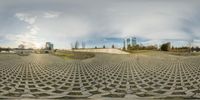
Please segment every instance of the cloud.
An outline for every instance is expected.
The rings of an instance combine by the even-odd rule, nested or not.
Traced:
[[[48,12],[44,13],[44,16],[42,17],[47,18],[54,18],[59,17],[60,13],[58,12]]]
[[[134,0],[110,0],[108,1],[104,0],[98,1],[100,0],[67,0],[63,1],[43,0],[45,1],[33,0],[28,1],[24,0],[20,0],[20,2],[11,2],[5,1],[4,4],[3,8],[8,8],[10,12],[16,13],[15,16],[20,20],[28,24],[26,27],[27,31],[23,31],[19,34],[28,34],[37,38],[41,38],[48,41],[52,41],[57,45],[62,48],[62,45],[70,45],[70,41],[89,39],[94,39],[112,37],[116,37],[123,38],[129,36],[135,36],[139,38],[143,38],[147,40],[151,43],[163,40],[171,39],[180,40],[184,40],[199,39],[200,37],[199,32],[200,34],[199,26],[200,28],[200,14],[199,10],[200,0],[189,0],[191,1],[184,0],[180,1],[176,0],[172,1],[167,1],[151,0],[153,1],[142,0],[138,1]],[[4,13],[1,15],[10,15]],[[27,12],[25,13],[18,13],[20,12]]]
[[[200,38],[199,40],[195,39],[192,44],[195,48],[195,46],[200,46]]]
[[[90,23],[87,22],[87,20],[81,19],[76,17],[70,16],[64,16],[60,18],[55,20],[49,20],[41,19],[37,24],[41,29],[41,33],[43,33],[43,35],[59,36],[62,37],[64,36],[70,38],[78,38],[86,36],[89,34],[90,34]]]
[[[34,24],[37,18],[37,16],[33,16],[25,13],[16,13],[15,16],[20,20],[26,22],[30,24]]]
[[[31,47],[32,48],[37,48],[41,47],[40,37],[37,37],[38,34],[40,30],[40,28],[35,24],[37,19],[37,16],[29,14],[30,13],[16,13],[15,15],[18,19],[27,23],[29,24],[26,27],[27,31],[19,33],[20,34],[14,35],[7,35],[7,37],[9,40],[13,40],[17,43],[16,44],[20,45],[18,44],[24,44],[27,48]]]
[[[29,29],[29,33],[32,35],[37,35],[39,30],[41,29],[37,26],[35,25],[31,25],[33,26],[27,26],[27,29]]]

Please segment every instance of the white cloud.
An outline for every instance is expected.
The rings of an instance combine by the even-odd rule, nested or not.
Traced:
[[[32,15],[28,13],[16,13],[15,15],[18,19],[27,23],[28,23],[28,26],[26,27],[27,29],[27,31],[19,33],[20,34],[14,35],[8,35],[7,38],[11,40],[13,40],[17,43],[16,44],[20,45],[18,44],[24,44],[27,48],[31,47],[33,48],[37,48],[41,47],[41,44],[39,36],[38,38],[37,36],[40,30],[40,28],[35,24],[36,22],[37,16]]]
[[[59,17],[60,13],[61,12],[48,12],[44,13],[44,16],[42,17],[47,18],[54,18]]]
[[[57,37],[74,38],[79,38],[83,37],[82,38],[88,35],[90,35],[91,30],[90,27],[91,29],[90,23],[83,19],[75,17],[76,16],[63,16],[58,19],[54,20],[53,19],[51,20],[42,19],[37,23],[38,27],[42,28],[41,29],[40,31],[42,34],[40,35],[44,35],[48,37]]]
[[[15,16],[20,20],[29,24],[27,27],[28,30],[24,32],[21,32],[21,34],[28,34],[35,37],[39,38],[44,38],[49,41],[52,41],[58,44],[62,44],[66,45],[69,41],[78,39],[83,38],[93,38],[116,37],[120,37],[122,38],[127,36],[134,35],[138,37],[156,41],[164,39],[187,39],[200,38],[199,31],[200,24],[199,17],[200,13],[199,10],[199,6],[200,2],[197,0],[167,1],[151,0],[153,1],[143,0],[138,1],[134,0],[124,0],[126,1],[118,0],[108,0],[110,1],[102,0],[101,1],[95,0],[77,0],[71,1],[69,0],[60,2],[48,0],[42,1],[37,0],[29,1],[21,0],[27,3],[18,2],[14,2],[16,10],[12,10],[13,12],[17,11],[26,12],[28,13],[16,13]],[[30,8],[26,8],[26,10],[20,9],[27,6],[31,6]],[[39,1],[40,5],[41,6],[37,6]],[[9,2],[6,3],[9,4]]]
[[[31,25],[33,26],[28,26],[27,29],[29,29],[29,33],[32,35],[35,35],[39,33],[37,32],[41,29],[37,26],[35,25]]]
[[[15,16],[20,20],[26,22],[30,24],[34,24],[37,18],[37,16],[33,16],[29,14],[23,13],[16,13]]]
[[[197,46],[199,46],[200,48],[200,39],[198,40],[195,39],[192,44],[194,47]]]

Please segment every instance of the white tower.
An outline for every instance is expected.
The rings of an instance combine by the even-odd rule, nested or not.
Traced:
[[[136,37],[126,37],[123,42],[124,44],[125,49],[127,50],[128,46],[128,45],[133,46],[135,46],[137,44],[136,39]]]

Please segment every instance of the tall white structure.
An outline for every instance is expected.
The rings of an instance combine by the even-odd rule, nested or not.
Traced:
[[[123,42],[124,44],[125,49],[127,50],[128,46],[128,45],[133,46],[135,46],[137,44],[136,39],[136,37],[127,37],[129,38],[125,38]]]

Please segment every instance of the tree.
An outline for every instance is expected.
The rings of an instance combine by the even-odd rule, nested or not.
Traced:
[[[171,47],[171,43],[169,42],[162,44],[161,47],[161,51],[170,51]]]
[[[105,48],[105,45],[103,45],[103,48]]]
[[[194,46],[193,48],[192,46],[191,51],[194,52],[195,50]]]
[[[144,46],[145,50],[156,50],[158,48],[154,45],[150,45],[145,47]]]
[[[95,46],[95,49],[97,49],[97,46]]]
[[[114,44],[113,43],[112,48],[115,48]]]
[[[124,47],[121,49],[124,51],[127,49]]]
[[[10,52],[11,49],[9,47],[5,49],[5,51]]]
[[[79,42],[77,40],[75,43],[75,49],[78,49],[79,47]]]
[[[82,48],[85,49],[85,42],[82,42]]]
[[[127,46],[128,51],[129,50],[133,49],[132,48],[130,44]]]
[[[124,52],[126,49],[126,45],[125,40],[124,38],[123,45],[124,45],[123,48]]]
[[[75,47],[73,43],[71,43],[71,49],[73,50]]]
[[[140,47],[138,44],[134,46],[133,46],[135,50],[138,50]]]
[[[200,49],[197,45],[196,50],[197,53],[198,51],[199,53]]]
[[[191,53],[191,47],[194,40],[192,39],[193,40],[189,40],[188,43],[188,52]]]
[[[25,45],[21,44],[17,47],[20,49],[25,49]]]
[[[55,49],[54,52],[57,52],[58,49]]]
[[[174,46],[172,46],[172,50],[174,50]]]

